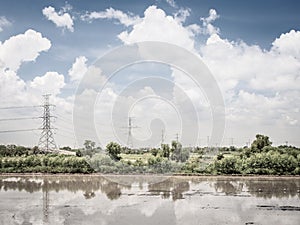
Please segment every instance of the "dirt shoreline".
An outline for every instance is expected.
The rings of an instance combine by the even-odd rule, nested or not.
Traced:
[[[201,178],[234,178],[232,179],[239,178],[251,178],[266,179],[270,178],[289,179],[291,178],[300,179],[300,175],[219,175],[189,174],[114,174],[92,173],[91,174],[77,173],[72,174],[66,173],[0,173],[0,176],[12,176],[27,177],[31,177],[33,176],[38,177],[47,176],[51,177],[60,176],[71,176],[75,177],[84,176],[88,177],[109,176],[122,176],[126,177],[139,176],[145,176],[149,177],[153,176],[170,177],[187,177],[192,178],[190,177]]]

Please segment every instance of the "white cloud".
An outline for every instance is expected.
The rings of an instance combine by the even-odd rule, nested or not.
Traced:
[[[25,82],[17,76],[17,75],[14,71],[10,70],[6,70],[2,68],[0,68],[0,99],[1,105],[6,105],[10,103],[16,102],[17,98],[18,100],[18,95],[16,95],[16,93],[20,93],[24,91],[26,86]]]
[[[117,36],[126,44],[129,44],[137,42],[146,41],[158,41],[170,43],[192,50],[194,49],[194,40],[193,38],[195,34],[193,29],[188,28],[183,26],[177,19],[172,16],[167,15],[163,10],[158,8],[155,6],[150,6],[144,11],[144,16],[140,22],[133,26],[132,32],[124,31]]]
[[[187,8],[180,8],[174,15],[174,16],[178,21],[182,23],[186,21],[186,18],[190,16],[191,9]]]
[[[30,61],[34,61],[39,55],[41,51],[47,51],[51,46],[51,42],[46,38],[41,36],[42,34],[33,30],[29,29],[24,34],[20,34],[11,37],[2,44],[0,41],[0,63],[2,60],[3,67],[8,68],[15,71],[19,68],[22,62]]]
[[[171,6],[175,8],[177,8],[177,4],[176,4],[175,0],[166,0],[167,3]]]
[[[61,98],[57,96],[64,84],[64,76],[54,72],[49,72],[41,77],[36,77],[31,81],[26,82],[19,77],[16,72],[8,69],[1,68],[0,73],[0,103],[1,107],[10,106],[25,106],[40,105],[43,103],[42,94],[48,93],[52,94],[50,100],[51,104],[57,105],[57,109],[55,113],[59,113],[67,117],[67,112],[69,112],[72,107],[69,100]],[[39,131],[34,131],[32,132],[21,132],[13,135],[1,136],[2,143],[15,143],[28,146],[33,146],[37,145],[39,136]],[[41,116],[43,111],[38,108],[26,108],[23,110],[1,110],[0,115],[1,118],[32,117]],[[25,120],[16,122],[12,121],[6,122],[1,124],[1,130],[35,129],[41,126],[41,120]],[[58,143],[66,143],[66,139],[59,136]],[[56,126],[61,124],[59,120],[55,125]],[[70,119],[70,125],[71,123],[71,117]]]
[[[131,13],[127,14],[119,10],[116,10],[112,8],[109,8],[104,11],[96,12],[91,12],[81,17],[84,20],[104,19],[115,19],[119,21],[122,24],[126,26],[130,26],[134,25],[140,21],[140,20],[139,16],[133,16]]]
[[[200,18],[200,19],[203,23],[203,28],[204,26],[203,32],[204,34],[208,34],[210,35],[214,34],[218,34],[220,29],[212,25],[212,21],[213,22],[220,17],[218,15],[216,10],[214,9],[210,9],[209,12],[209,16],[205,18]]]
[[[227,108],[227,119],[232,122],[237,120],[239,124],[245,121],[255,124],[256,133],[275,122],[281,128],[295,124],[300,120],[299,115],[291,111],[291,104],[296,108],[300,108],[298,93],[300,85],[300,78],[299,74],[300,70],[299,52],[300,32],[292,30],[286,34],[283,34],[273,42],[271,50],[266,50],[257,45],[249,45],[242,41],[233,41],[222,38],[219,34],[219,28],[214,27],[212,24],[219,16],[215,9],[209,10],[209,16],[201,19],[203,26],[195,25],[182,26],[182,21],[174,16],[167,15],[163,10],[159,9],[155,6],[150,6],[144,11],[144,16],[140,22],[133,26],[132,30],[126,30],[117,36],[126,44],[129,44],[142,41],[161,41],[175,44],[188,49],[195,53],[199,52],[201,57],[208,66],[217,80],[225,99]],[[182,89],[193,102],[203,102],[203,98],[197,89],[196,90],[192,83],[181,77],[180,74],[173,71],[174,80]],[[201,46],[200,51],[194,48],[195,38],[199,32],[209,35],[206,43]],[[238,130],[243,129],[241,125]],[[229,131],[232,126],[228,126]],[[176,96],[176,89],[174,93]]]
[[[257,45],[250,45],[242,41],[229,40],[221,36],[219,29],[211,25],[219,16],[215,9],[211,9],[208,17],[201,19],[203,25],[193,24],[188,25],[184,24],[190,13],[189,9],[180,9],[174,15],[170,15],[155,6],[150,6],[145,10],[143,18],[111,8],[104,11],[88,13],[83,18],[87,20],[100,19],[115,19],[127,27],[118,36],[123,43],[128,44],[143,41],[159,41],[175,44],[191,51],[201,57],[216,78],[221,89],[226,102],[227,131],[232,135],[248,136],[246,141],[258,132],[265,132],[275,139],[282,136],[296,139],[299,132],[300,111],[300,32],[292,30],[275,39],[270,50],[264,49]],[[62,99],[57,96],[65,86],[64,76],[56,72],[49,72],[26,83],[15,73],[24,61],[34,61],[42,51],[47,51],[51,45],[49,40],[36,31],[29,30],[22,34],[17,35],[0,44],[0,98],[2,103],[17,101],[22,103],[39,102],[34,97],[50,91],[54,96],[53,101],[63,107],[70,107],[68,99]],[[85,81],[93,96],[97,94],[96,89],[107,80],[100,69],[94,66],[87,66],[87,58],[79,55],[68,72],[72,81],[79,81],[85,73],[90,74],[90,79]],[[171,70],[173,80],[177,87],[173,91],[173,96],[178,102],[187,100],[177,93],[179,87],[192,102],[198,102],[197,110],[204,111],[209,114],[207,101],[204,96],[195,85],[187,79],[186,75],[175,70]],[[170,106],[161,102],[158,98],[139,102],[133,110],[137,117],[137,122],[147,128],[153,116],[164,118],[157,112],[161,111],[176,114]],[[117,90],[119,86],[110,83],[102,92],[98,112],[100,122],[112,123],[112,117],[110,112],[118,95]],[[146,96],[155,96],[154,89],[147,86],[129,96],[121,96],[124,107]],[[195,49],[196,38],[198,33],[209,35],[206,42],[199,49]],[[100,133],[112,134],[104,140],[111,140],[114,132],[103,132],[106,128],[102,126]],[[150,132],[140,132],[140,138],[147,136]],[[170,124],[175,121],[175,117],[165,119]],[[176,133],[178,128],[174,126],[169,134]],[[63,15],[71,9],[64,9],[59,16]],[[126,115],[122,120],[126,127]],[[91,97],[86,93],[85,100]],[[205,132],[210,128],[204,127]],[[60,26],[68,28],[65,24]],[[123,139],[126,143],[126,135]],[[201,135],[210,135],[202,133]]]
[[[45,7],[42,11],[44,16],[46,16],[47,19],[51,21],[58,27],[59,27],[65,28],[72,32],[74,31],[73,24],[73,20],[70,14],[66,12],[63,12],[67,9],[65,8],[62,10],[64,11],[56,12],[54,7],[48,6],[49,7]]]
[[[11,25],[11,22],[7,20],[7,18],[3,16],[1,16],[0,19],[0,32],[4,30],[2,29],[5,27],[7,27]]]
[[[201,19],[207,23],[211,23],[220,17],[217,13],[218,12],[214,9],[210,9],[209,12],[209,16],[205,18],[203,18]]]
[[[51,45],[50,41],[46,38],[43,38],[41,34],[32,30],[28,30],[23,34],[19,34],[12,37],[0,44],[0,103],[1,107],[10,106],[24,106],[41,105],[43,100],[42,98],[42,94],[48,93],[52,94],[49,102],[58,106],[56,111],[63,115],[70,118],[70,123],[71,125],[72,98],[62,98],[58,96],[65,84],[63,75],[56,72],[48,72],[42,76],[37,76],[31,81],[25,82],[17,73],[20,66],[23,62],[36,60],[40,52],[48,50]],[[15,143],[30,146],[38,145],[37,143],[39,132],[27,132],[25,133],[21,132],[13,135],[1,136],[2,143]],[[1,123],[1,130],[7,130],[37,128],[41,126],[40,121],[36,120],[28,120],[24,121]],[[37,108],[31,109],[26,109],[24,110],[1,110],[0,115],[1,118],[5,118],[30,116],[34,117],[42,115],[42,111]],[[65,143],[71,140],[66,141],[66,139],[59,136],[58,143]],[[55,124],[61,126],[59,121]]]
[[[87,62],[87,58],[83,56],[78,56],[72,66],[72,68],[68,70],[69,76],[70,76],[72,81],[79,81],[84,75],[87,71],[87,67],[86,62]]]
[[[296,119],[294,119],[287,115],[285,115],[285,118],[290,125],[297,125],[298,124],[298,120]]]
[[[254,126],[256,130],[258,126],[261,129],[266,125],[279,128],[280,127],[287,127],[290,125],[294,125],[297,123],[297,119],[299,119],[299,115],[288,108],[288,107],[293,104],[295,108],[299,108],[299,104],[294,102],[299,100],[299,97],[292,98],[288,97],[291,93],[285,94],[277,94],[273,96],[268,97],[254,92],[250,93],[244,90],[240,90],[236,97],[236,100],[231,103],[227,108],[228,112],[227,119],[232,123],[236,122],[241,125],[242,124],[246,126]],[[299,91],[297,94],[299,95]]]
[[[281,34],[279,38],[275,38],[277,39],[272,43],[272,50],[279,53],[294,57],[300,60],[300,31],[291,30],[290,32],[283,34]]]
[[[214,34],[208,38],[206,45],[202,46],[201,51],[203,59],[220,82],[224,84],[229,80],[237,82],[231,82],[232,86],[228,86],[225,92],[236,87],[239,82],[243,82],[243,85],[254,90],[270,91],[276,91],[293,90],[298,89],[300,80],[299,81],[300,61],[289,55],[284,54],[285,48],[281,51],[277,48],[275,51],[273,48],[269,51],[264,50],[255,45],[248,45],[243,42],[231,42],[225,39],[220,38],[218,34]]]
[[[60,93],[62,88],[65,86],[64,77],[63,75],[56,72],[47,72],[46,74],[40,77],[38,76],[34,78],[30,85],[31,88],[38,91],[40,95],[45,94],[50,94],[54,96],[55,96]]]
[[[126,127],[128,122],[126,119],[127,116],[134,116],[133,126],[139,126],[139,129],[133,129],[134,146],[160,145],[162,125],[165,125],[169,133],[174,130],[179,131],[181,126],[180,121],[180,116],[172,106],[171,101],[167,101],[156,94],[153,89],[145,84],[145,86],[135,92],[128,95],[125,93],[119,94],[112,88],[105,88],[99,93],[95,107],[95,124],[100,124],[103,126],[96,126],[101,144],[104,144],[112,138],[117,139],[123,145],[127,145],[127,135],[124,131],[124,127]],[[82,110],[83,115],[87,114],[86,110]],[[171,137],[167,136],[167,141],[171,141]],[[84,99],[84,105],[89,100]],[[81,97],[89,91],[85,93],[82,93]]]
[[[226,101],[226,110],[227,128],[232,135],[253,135],[258,132],[262,132],[266,133],[278,141],[287,138],[296,140],[295,131],[300,117],[298,111],[293,109],[300,109],[299,89],[300,85],[300,62],[297,50],[297,44],[300,40],[296,31],[292,31],[283,34],[273,42],[271,50],[266,50],[256,45],[249,45],[241,41],[236,42],[223,39],[217,34],[212,34],[201,48],[201,52],[202,58],[215,76],[221,88]]]
[[[83,79],[81,81],[82,86],[86,89],[90,89],[99,90],[99,88],[103,86],[107,80],[107,78],[103,73],[102,75],[102,71],[99,67],[92,65],[88,67]]]

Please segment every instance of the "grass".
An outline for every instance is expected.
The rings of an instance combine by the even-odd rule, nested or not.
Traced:
[[[121,157],[123,161],[131,161],[133,163],[139,159],[144,163],[148,163],[148,159],[150,158],[154,158],[154,157],[151,153],[135,154],[122,154],[124,153],[120,154]]]

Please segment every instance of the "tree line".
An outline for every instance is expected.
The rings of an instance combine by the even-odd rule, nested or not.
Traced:
[[[89,173],[93,171],[93,170],[87,162],[85,157],[81,157],[70,155],[54,154],[44,153],[38,149],[38,147],[29,148],[21,146],[11,145],[0,145],[0,172],[5,173]]]
[[[211,174],[215,175],[224,174],[231,174],[248,175],[252,174],[263,175],[300,175],[300,148],[285,145],[274,147],[268,136],[257,134],[250,147],[237,148],[233,146],[229,147],[212,148],[206,147],[184,148],[181,143],[174,141],[170,144],[162,144],[160,148],[144,149],[130,149],[115,142],[109,142],[104,150],[95,146],[95,142],[87,139],[84,143],[85,148],[79,149],[73,149],[66,147],[61,149],[77,152],[74,156],[49,153],[43,153],[37,147],[29,148],[21,146],[11,145],[0,145],[0,172],[16,172],[20,173],[27,172],[58,173],[90,173],[94,172],[105,173],[125,174],[144,173],[167,174]]]

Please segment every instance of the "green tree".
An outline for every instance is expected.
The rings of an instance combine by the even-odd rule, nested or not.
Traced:
[[[39,146],[34,146],[32,149],[33,154],[39,154],[41,152],[38,147]]]
[[[158,149],[156,148],[151,149],[150,151],[153,156],[157,156],[158,152]]]
[[[77,157],[81,157],[82,156],[82,152],[78,149],[76,151],[76,155]]]
[[[241,163],[238,157],[230,156],[229,157],[225,157],[220,160],[218,160],[214,162],[214,166],[217,172],[217,173],[224,174],[239,174],[240,172],[240,163]]]
[[[0,155],[3,156],[7,156],[7,149],[5,145],[0,145]]]
[[[72,149],[72,148],[68,146],[65,146],[59,149],[69,151],[73,150]]]
[[[187,148],[185,148],[181,150],[180,157],[180,161],[182,162],[186,162],[189,158],[190,154],[190,150]]]
[[[85,149],[88,150],[92,150],[95,146],[95,142],[94,142],[90,140],[85,140],[84,145]]]
[[[168,158],[170,157],[170,146],[167,144],[161,144],[162,154],[163,157]]]
[[[107,144],[106,149],[107,152],[112,159],[119,161],[122,158],[118,155],[121,153],[121,147],[118,143],[112,142],[111,142]]]
[[[258,134],[257,133],[256,138],[252,143],[251,146],[251,150],[254,152],[261,152],[263,148],[267,146],[271,146],[272,142],[269,141],[269,137],[264,135]]]
[[[172,146],[171,148],[172,156],[171,154],[171,159],[176,161],[177,162],[185,162],[189,157],[189,152],[188,150],[184,150],[183,152],[182,145],[181,143],[176,141],[172,141],[171,146]]]

